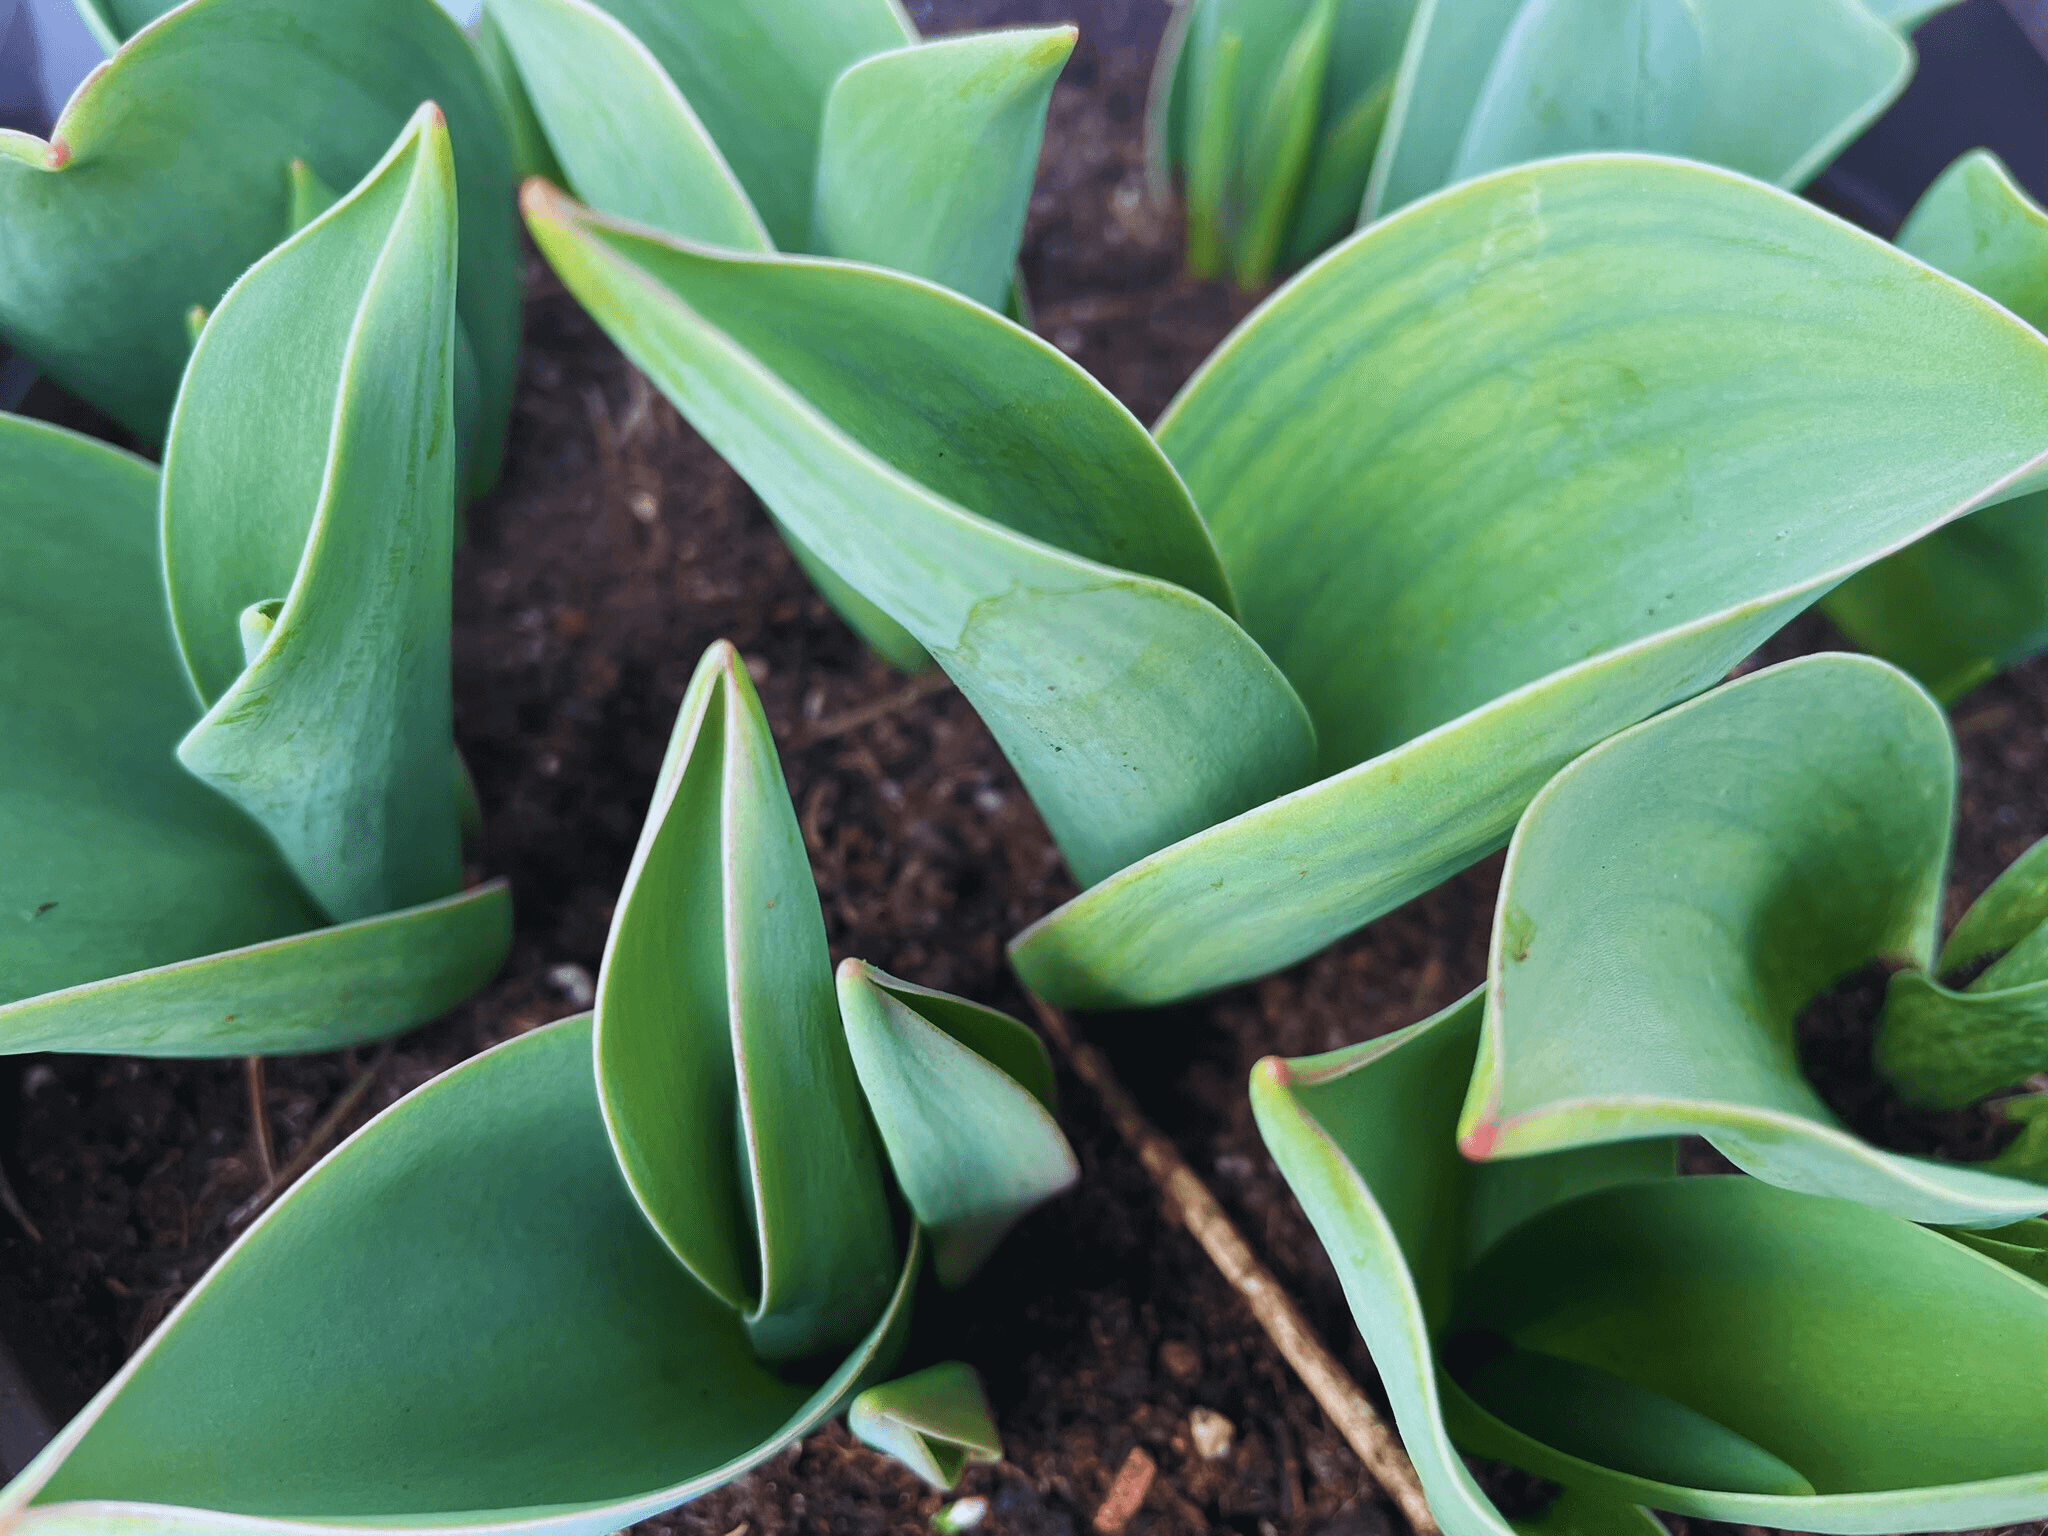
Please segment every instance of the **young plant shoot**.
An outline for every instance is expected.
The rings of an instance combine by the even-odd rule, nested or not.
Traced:
[[[478,491],[496,479],[509,415],[520,334],[520,256],[510,204],[514,170],[499,107],[469,41],[435,0],[85,0],[83,9],[114,56],[81,83],[46,141],[10,129],[0,139],[0,340],[145,440],[162,441],[192,342],[190,316],[208,313],[248,267],[297,227],[295,187],[349,188],[375,165],[424,100],[440,105],[458,170],[461,236],[457,344],[463,486]]]
[[[709,650],[689,687],[615,917],[591,1014],[544,1026],[465,1062],[380,1115],[283,1196],[217,1264],[125,1368],[0,1497],[0,1520],[25,1533],[151,1530],[498,1532],[599,1536],[663,1512],[775,1455],[879,1380],[899,1351],[924,1253],[949,1253],[956,1283],[1010,1222],[1072,1181],[1076,1163],[1046,1109],[1051,1072],[1042,1044],[1019,1022],[847,962],[834,985],[819,902],[764,716],[738,655],[723,643]],[[959,1365],[923,1371],[861,1399],[859,1430],[941,1484],[1000,1450],[980,1389]],[[900,1233],[890,1201],[890,1170],[914,1217]]]
[[[1650,1536],[1657,1527],[1639,1506],[1748,1525],[1852,1533],[1945,1530],[2041,1519],[2048,1509],[2048,1289],[1984,1248],[2038,1257],[2038,1245],[1965,1242],[1873,1208],[1736,1176],[1677,1177],[1669,1138],[1577,1146],[1476,1165],[1458,1155],[1457,1123],[1466,1080],[1486,1059],[1479,992],[1427,1022],[1323,1057],[1262,1061],[1252,1076],[1253,1105],[1263,1137],[1331,1256],[1387,1392],[1405,1445],[1446,1536],[1504,1536],[1533,1528]],[[1559,1484],[1566,1492],[1540,1524],[1511,1523],[1474,1482],[1459,1453],[1499,1459]]]
[[[478,989],[500,966],[510,942],[509,898],[501,883],[462,893],[461,829],[474,804],[452,742],[449,634],[456,436],[452,429],[457,203],[449,138],[437,110],[425,106],[357,188],[246,272],[222,298],[194,349],[170,428],[164,472],[90,440],[18,418],[0,419],[0,574],[10,630],[0,702],[0,733],[19,747],[0,801],[0,904],[20,920],[0,924],[0,1047],[186,1056],[330,1050],[420,1023]]]
[[[1187,997],[1288,964],[1413,897],[1504,842],[1525,804],[1557,770],[1594,743],[1712,684],[1781,625],[1854,572],[1979,506],[2028,488],[2048,457],[2048,339],[1979,294],[1773,187],[1697,163],[1614,153],[1529,165],[1460,183],[1362,231],[1270,298],[1209,358],[1151,435],[1064,355],[987,309],[909,275],[825,261],[723,252],[608,219],[535,182],[526,191],[529,228],[567,285],[806,547],[936,656],[1002,744],[1086,891],[1012,942],[1018,971],[1044,997],[1077,1008],[1149,1005]]]
[[[1877,1067],[1909,1101],[1952,1108],[2048,1069],[2048,975],[2037,934],[2048,914],[2039,853],[2015,866],[1974,908],[1937,962],[1936,945],[1956,799],[1954,743],[1940,708],[1904,674],[1874,658],[1820,654],[1748,676],[1610,739],[1565,769],[1531,804],[1510,846],[1492,943],[1479,1057],[1458,1129],[1467,1157],[1506,1158],[1639,1137],[1701,1134],[1747,1173],[1785,1188],[1853,1200],[1916,1222],[1999,1227],[2048,1211],[2048,1165],[2026,1169],[2023,1150],[1985,1166],[1940,1162],[1883,1151],[1844,1128],[1799,1068],[1799,1016],[1841,978],[1882,959],[1900,963],[1878,1031]],[[1938,974],[1997,952],[2004,956],[1962,992],[1941,985]]]
[[[1257,287],[1311,259],[1355,228],[1449,184],[1508,166],[1566,153],[1640,149],[1706,161],[1791,188],[1809,179],[1900,93],[1913,71],[1913,53],[1902,34],[1943,0],[1873,5],[1854,0],[1234,0],[1183,0],[1156,65],[1147,129],[1154,192],[1163,194],[1177,170],[1184,176],[1190,272]]]
[[[928,277],[982,304],[1022,314],[1014,273],[1053,84],[1075,44],[1073,27],[985,32],[922,42],[895,0],[540,0],[489,0],[488,16],[506,43],[568,186],[593,208],[697,246],[750,254],[772,267],[778,250],[850,258]],[[872,647],[900,667],[919,668],[929,661],[916,639],[816,557],[784,521],[785,539],[813,582]]]

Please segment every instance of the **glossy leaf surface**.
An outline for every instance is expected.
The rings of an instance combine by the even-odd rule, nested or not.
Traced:
[[[461,884],[458,811],[451,778],[450,592],[457,438],[453,423],[453,340],[456,247],[454,166],[439,113],[426,106],[363,185],[240,278],[210,318],[187,371],[166,448],[162,533],[173,623],[207,713],[178,746],[179,761],[261,824],[322,909],[342,922],[444,897]]]
[[[851,65],[833,84],[824,105],[811,234],[805,248],[925,276],[996,310],[1009,292],[1037,168],[1049,95],[1079,35],[1073,27],[980,33],[898,48]]]
[[[836,974],[839,1006],[855,1068],[899,1186],[931,1244],[936,1275],[945,1286],[962,1284],[1025,1213],[1078,1180],[1079,1163],[1053,1117],[1052,1068],[1044,1046],[1028,1027],[1001,1012],[908,984],[855,960],[847,960]]]
[[[1313,733],[1292,688],[1226,614],[1231,593],[1207,531],[1171,467],[1129,413],[1060,353],[987,310],[926,282],[877,269],[791,257],[745,257],[652,237],[600,218],[535,184],[526,198],[534,238],[573,292],[714,447],[749,480],[788,532],[923,643],[979,708],[1083,880],[1097,879],[1166,843],[1301,783],[1314,759]]]
[[[1916,1221],[1998,1226],[2048,1209],[2048,1188],[1974,1168],[1887,1153],[1845,1129],[1799,1069],[1798,1017],[1840,978],[1881,957],[1932,963],[1954,805],[1955,749],[1939,709],[1899,671],[1867,658],[1823,654],[1748,676],[1605,742],[1561,772],[1530,805],[1510,847],[1490,953],[1485,1040],[1459,1128],[1468,1156],[1506,1157],[1639,1136],[1701,1134],[1746,1171],[1779,1186],[1859,1201]]]
[[[969,1463],[994,1463],[1002,1459],[1002,1448],[980,1380],[971,1367],[959,1362],[946,1362],[861,1392],[849,1407],[848,1426],[860,1440],[901,1460],[937,1488],[951,1489]]]
[[[735,651],[721,642],[706,653],[686,695],[615,917],[598,982],[594,1030],[598,1081],[607,1126],[629,1185],[656,1231],[711,1294],[745,1316],[755,1349],[771,1358],[797,1358],[845,1345],[868,1327],[894,1282],[898,1260],[877,1154],[835,1005],[823,920],[797,822],[758,700]]]
[[[479,367],[479,403],[471,488],[489,484],[501,455],[520,332],[518,252],[511,211],[512,165],[500,114],[466,37],[433,0],[188,0],[90,76],[62,112],[49,143],[15,132],[0,133],[0,335],[64,384],[147,439],[161,438],[190,347],[185,316],[194,304],[210,309],[247,267],[289,232],[288,163],[301,158],[330,186],[351,187],[379,160],[423,101],[438,102],[450,125],[461,203],[460,314]]]
[[[1091,889],[1013,941],[1014,962],[1033,989],[1063,1005],[1105,1007],[1170,1001],[1280,967],[1420,893],[1504,841],[1524,804],[1569,759],[1609,734],[1710,685],[1787,619],[1849,573],[1991,498],[2036,468],[2048,443],[2048,342],[1980,297],[1787,195],[1709,167],[1635,156],[1595,156],[1531,166],[1465,183],[1364,231],[1266,301],[1196,375],[1156,432],[1217,537],[1247,631],[1286,673],[1316,720],[1325,779],[1167,848]]]
[[[1856,577],[1828,599],[1827,612],[1857,643],[1908,669],[1944,701],[1957,698],[2005,667],[2048,648],[2048,492],[2037,491],[1990,507],[1912,546]],[[1980,149],[1953,163],[1924,195],[1898,236],[1901,248],[1983,292],[2038,329],[2048,327],[2048,214],[2030,198],[1995,157]]]
[[[1447,1536],[1504,1532],[1506,1523],[1470,1480],[1457,1451],[1502,1458],[1614,1507],[1638,1502],[1690,1515],[1819,1531],[1869,1532],[1942,1528],[2033,1518],[2048,1505],[2048,1457],[2040,1397],[2025,1385],[2048,1366],[2048,1291],[1952,1240],[1864,1206],[1793,1193],[1740,1177],[1670,1179],[1670,1142],[1612,1144],[1475,1167],[1457,1158],[1453,1136],[1461,1084],[1479,1049],[1480,1001],[1477,994],[1418,1027],[1324,1057],[1259,1065],[1252,1094],[1262,1133],[1329,1252],[1388,1391],[1403,1439]],[[1640,1458],[1647,1453],[1706,1482],[1663,1482]],[[1647,1446],[1639,1433],[1649,1412],[1669,1431]],[[1789,1470],[1816,1493],[1772,1492]],[[1553,1389],[1517,1392],[1514,1371]]]
[[[815,1389],[783,1380],[753,1357],[742,1321],[675,1262],[620,1181],[591,1076],[591,1026],[577,1018],[527,1034],[458,1067],[385,1112],[293,1188],[208,1274],[141,1352],[0,1499],[11,1525],[25,1532],[484,1530],[598,1536],[674,1506],[776,1453],[830,1413],[894,1347],[920,1252],[913,1240],[899,1281],[847,1358]]]
[[[1854,0],[1420,0],[1364,201],[1364,218],[1377,218],[1462,177],[1540,157],[1600,149],[1633,149],[1685,155],[1787,186],[1799,186],[1896,97],[1912,72],[1912,53],[1899,34]]]

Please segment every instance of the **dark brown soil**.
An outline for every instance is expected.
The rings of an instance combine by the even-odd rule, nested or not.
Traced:
[[[519,932],[505,975],[470,1005],[398,1042],[350,1125],[480,1048],[573,1010],[592,973],[674,713],[695,660],[719,636],[740,646],[762,692],[808,841],[835,951],[1022,1012],[1001,942],[1073,889],[1027,800],[985,730],[951,688],[903,680],[863,653],[799,575],[748,491],[641,380],[536,262],[530,272],[526,366],[503,489],[473,510],[456,580],[457,728],[488,818],[479,869],[512,878]],[[1401,1530],[1344,1444],[1186,1234],[1164,1222],[1145,1176],[1078,1085],[1064,1079],[1063,1118],[1085,1167],[1080,1188],[1027,1221],[984,1275],[958,1295],[923,1298],[909,1362],[964,1357],[985,1373],[1009,1459],[969,1473],[960,1493],[988,1497],[992,1533],[1084,1533],[1120,1465],[1142,1447],[1159,1469],[1131,1536],[1220,1531],[1368,1536]],[[231,1238],[230,1216],[258,1185],[241,1065],[40,1057],[0,1063],[0,1160],[42,1240],[0,1217],[0,1325],[55,1415],[75,1411]],[[1329,1265],[1255,1134],[1243,1085],[1258,1056],[1321,1051],[1415,1021],[1479,981],[1499,861],[1491,860],[1310,962],[1202,1005],[1084,1024],[1362,1382],[1375,1381]],[[1137,136],[1150,54],[1166,15],[1165,0],[911,0],[927,27],[1092,17],[1055,102],[1024,260],[1041,328],[1149,420],[1249,303],[1179,276],[1177,227],[1145,206]],[[834,1426],[741,1481],[647,1527],[702,1536],[924,1532],[940,1498]],[[1957,891],[1967,898],[2048,826],[2048,664],[1993,683],[1959,711],[1967,767]],[[271,1062],[265,1106],[283,1157],[364,1066],[345,1054]],[[1215,1463],[1194,1454],[1187,1417],[1199,1405],[1232,1421],[1235,1447]],[[1785,646],[1828,643],[1815,621]]]

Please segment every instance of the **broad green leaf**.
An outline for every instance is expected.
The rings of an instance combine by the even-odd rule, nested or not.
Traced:
[[[1829,616],[1859,644],[1910,670],[1944,701],[1966,693],[2005,667],[2048,647],[2048,492],[2037,491],[1984,510],[1914,545],[1856,577],[1827,600]],[[1901,248],[2000,302],[2037,329],[2048,328],[2048,213],[2031,199],[1994,155],[1979,149],[1955,161],[1920,200],[1898,237]]]
[[[2048,1290],[1941,1236],[1867,1207],[1787,1192],[1747,1178],[1658,1178],[1637,1144],[1569,1149],[1526,1161],[1579,1167],[1483,1246],[1470,1242],[1476,1197],[1512,1164],[1469,1166],[1452,1150],[1456,1098],[1479,1045],[1478,995],[1417,1027],[1322,1058],[1259,1064],[1251,1088],[1260,1130],[1329,1252],[1387,1389],[1403,1439],[1447,1536],[1504,1532],[1505,1523],[1466,1474],[1458,1450],[1502,1458],[1612,1507],[1642,1504],[1708,1518],[1817,1531],[1869,1532],[1945,1528],[2037,1518],[2048,1505],[2048,1412],[2033,1385],[2048,1366]],[[1542,1435],[1713,1472],[1722,1483],[1782,1479],[1785,1467],[1819,1491],[1808,1496],[1664,1482],[1561,1449]],[[1484,1368],[1508,1350],[1573,1386],[1571,1418],[1558,1394],[1509,1391]],[[1691,1429],[1644,1444],[1638,1414]],[[1461,1378],[1519,1417],[1513,1425],[1478,1404]]]
[[[979,1378],[970,1366],[957,1362],[946,1362],[863,1391],[853,1400],[848,1413],[848,1426],[860,1440],[897,1458],[939,1489],[951,1489],[969,1463],[992,1463],[1002,1460],[1001,1444]]]
[[[605,1120],[628,1184],[655,1230],[710,1293],[743,1315],[755,1348],[769,1358],[794,1359],[845,1345],[867,1328],[893,1283],[897,1260],[879,1162],[835,1005],[824,926],[801,835],[760,705],[736,652],[722,641],[705,653],[684,700],[617,909],[597,985],[594,1050]]]
[[[1954,991],[1922,971],[1902,972],[1891,981],[1875,1047],[1876,1065],[1908,1101],[1934,1108],[1953,1108],[2048,1069],[2048,980],[2034,979],[2001,986],[1994,967],[1964,991]],[[2048,1209],[2048,1189],[2036,1189],[2024,1213]]]
[[[1563,1490],[1537,1518],[1511,1520],[1512,1529],[1524,1536],[1667,1536],[1666,1529],[1654,1514],[1640,1506],[1611,1500],[1576,1488]]]
[[[1896,31],[1850,0],[1424,0],[1418,7],[1365,200],[1365,218],[1376,218],[1467,175],[1541,156],[1593,149],[1636,149],[1678,153],[1793,187],[1819,170],[1902,90],[1912,71],[1913,53]]]
[[[1595,742],[1715,682],[1786,620],[1855,570],[1985,502],[2038,467],[2048,442],[2048,341],[1981,297],[1788,195],[1712,167],[1617,154],[1536,164],[1464,184],[1357,234],[1259,308],[1198,373],[1156,430],[1218,540],[1246,629],[1285,673],[1315,718],[1326,779],[1171,846],[1098,885],[1013,940],[1013,960],[1033,990],[1070,1007],[1165,1003],[1278,968],[1414,897],[1505,840],[1521,810],[1554,772]]]
[[[898,48],[853,64],[833,83],[824,106],[809,249],[904,271],[941,283],[993,309],[1001,309],[1009,289],[1034,182],[1050,93],[1077,40],[1076,28],[1064,27],[974,34]]]
[[[689,102],[643,43],[608,11],[590,0],[490,0],[490,16],[512,55],[550,145],[575,193],[596,209],[669,233],[715,245],[758,251],[774,249],[761,218]]]
[[[497,105],[506,130],[516,173],[521,180],[538,175],[559,182],[566,180],[519,73],[518,65],[491,8],[485,7],[477,17],[473,35],[478,62]]]
[[[1208,533],[1170,465],[1130,415],[1061,353],[984,308],[919,279],[878,269],[791,257],[746,257],[655,237],[600,218],[536,183],[526,197],[533,236],[567,285],[712,445],[746,477],[790,534],[923,643],[975,704],[1018,770],[1080,879],[1094,881],[1158,847],[1299,784],[1314,758],[1312,731],[1291,688],[1227,614],[1230,592]]]
[[[1902,673],[1868,658],[1823,654],[1748,676],[1607,741],[1562,771],[1529,806],[1509,850],[1489,960],[1485,1039],[1459,1128],[1468,1156],[1504,1157],[1648,1135],[1702,1134],[1739,1166],[1772,1184],[1860,1201],[1917,1221],[1996,1226],[2048,1209],[2048,1189],[1975,1169],[1882,1152],[1841,1126],[1798,1068],[1797,1018],[1840,977],[1879,957],[1932,961],[1954,803],[1954,749],[1941,711]]]
[[[931,1241],[936,1275],[948,1287],[964,1283],[1021,1217],[1078,1180],[1079,1164],[1052,1115],[1050,1061],[1041,1042],[1026,1026],[1004,1014],[900,981],[856,960],[846,960],[836,973],[840,1012],[862,1089],[905,1199]],[[972,1126],[972,1137],[962,1142],[962,1126]]]
[[[169,632],[157,555],[155,470],[136,459],[83,437],[21,418],[0,415],[0,605],[8,630],[0,651],[0,736],[14,744],[0,794],[0,964],[4,1003],[296,932],[321,920],[260,831],[244,815],[178,767],[174,749],[198,714]]]
[[[0,132],[0,338],[145,439],[161,438],[190,348],[185,316],[194,304],[210,309],[241,273],[289,232],[288,163],[300,158],[329,186],[351,187],[377,163],[423,101],[436,101],[448,119],[462,203],[459,312],[479,367],[479,401],[470,486],[479,490],[495,476],[509,412],[519,334],[519,257],[511,208],[512,164],[499,112],[467,38],[433,0],[187,0],[127,44],[72,97],[47,144],[26,134]]]
[[[810,232],[820,128],[830,87],[845,69],[864,58],[919,40],[897,0],[838,0],[826,6],[811,0],[600,0],[601,5],[638,39],[693,110],[727,159],[778,248],[801,250]],[[489,0],[502,18],[501,0]]]
[[[1259,287],[1270,281],[1283,251],[1289,224],[1308,174],[1334,35],[1338,0],[1313,0],[1301,25],[1273,71],[1259,111],[1249,126],[1247,179],[1254,189],[1237,246],[1235,276],[1242,287]]]
[[[179,760],[263,825],[321,909],[343,922],[446,896],[461,884],[460,837],[451,763],[450,595],[456,452],[452,376],[456,244],[454,168],[439,113],[427,105],[361,187],[256,265],[227,292],[195,349],[171,424],[163,475],[164,556],[173,622],[207,713],[178,746]]]
[[[780,1452],[880,1370],[898,1338],[920,1254],[914,1238],[892,1295],[884,1293],[850,1354],[816,1387],[785,1380],[752,1356],[741,1320],[689,1276],[650,1229],[618,1175],[591,1077],[591,1026],[581,1017],[529,1033],[454,1069],[386,1111],[301,1181],[225,1255],[117,1377],[0,1497],[0,1517],[20,1532],[272,1532],[377,1528],[599,1536],[671,1508]]]

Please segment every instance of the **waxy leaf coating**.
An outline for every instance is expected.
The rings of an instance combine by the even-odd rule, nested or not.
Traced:
[[[186,0],[140,31],[82,84],[57,121],[50,141],[0,131],[0,336],[66,386],[149,440],[161,438],[190,347],[185,318],[194,304],[209,310],[242,272],[290,232],[290,162],[302,159],[328,186],[350,187],[377,163],[424,100],[436,101],[448,120],[462,206],[459,311],[478,368],[476,434],[467,461],[473,491],[495,479],[511,398],[520,326],[518,253],[511,209],[512,162],[500,113],[467,38],[434,0]],[[110,13],[124,27],[140,17],[118,6]]]
[[[178,765],[176,747],[200,716],[170,631],[158,558],[157,477],[147,464],[89,439],[20,418],[0,417],[0,607],[9,629],[0,651],[0,736],[18,744],[0,791],[0,913],[0,1049],[117,1052],[163,1057],[336,1049],[422,1022],[471,994],[494,974],[510,945],[510,901],[502,883],[330,928],[258,827]]]
[[[742,1319],[691,1276],[650,1228],[617,1171],[592,1075],[591,1025],[579,1017],[537,1030],[466,1062],[393,1106],[330,1155],[230,1249],[118,1376],[0,1497],[0,1517],[21,1532],[338,1532],[388,1526],[435,1533],[524,1531],[539,1536],[602,1536],[686,1501],[772,1456],[827,1417],[898,1349],[922,1249],[914,1237],[862,1335],[816,1386],[784,1379],[753,1356]]]
[[[1491,1159],[1642,1136],[1701,1134],[1746,1171],[1780,1186],[1855,1200],[1918,1221],[1995,1227],[2048,1210],[2048,1185],[1880,1150],[1844,1128],[1799,1069],[1798,1017],[1840,978],[1881,957],[1932,966],[1955,801],[1955,748],[1940,708],[1899,671],[1869,658],[1822,654],[1740,679],[1603,743],[1560,773],[1529,807],[1509,849],[1490,955],[1484,1041],[1458,1131],[1467,1155]],[[1959,1069],[1981,1066],[1991,1047],[1985,1018],[1962,1010],[1944,1040]],[[2048,1064],[2048,1005],[2036,1004],[2031,1057],[1984,1087],[2002,1086]],[[1899,1032],[1896,1001],[1887,1007],[1886,1032]],[[1932,1042],[1914,1041],[1918,1057],[1939,1056]]]
[[[2025,480],[2048,448],[2048,341],[1980,296],[1782,192],[1707,166],[1618,154],[1544,163],[1464,183],[1364,230],[1266,301],[1197,374],[1156,430],[1216,537],[1246,629],[1297,688],[1317,726],[1323,779],[1155,853],[1097,885],[1012,941],[1025,982],[1056,1002],[1092,1008],[1167,1002],[1277,968],[1408,900],[1504,841],[1521,809],[1556,770],[1602,738],[1711,684],[1785,621],[1847,575]]]
[[[2048,1361],[2048,1289],[1963,1243],[1865,1206],[1786,1191],[1743,1176],[1674,1178],[1668,1139],[1572,1148],[1476,1166],[1456,1154],[1457,1105],[1480,1048],[1482,994],[1476,993],[1426,1023],[1318,1058],[1262,1062],[1252,1076],[1253,1105],[1263,1136],[1329,1253],[1387,1391],[1403,1441],[1446,1536],[1504,1536],[1511,1527],[1470,1478],[1460,1451],[1510,1461],[1580,1496],[1576,1518],[1619,1531],[1633,1503],[1716,1520],[1826,1532],[1923,1531],[2036,1519],[2048,1512],[2048,1404],[2037,1388]]]
[[[614,920],[598,982],[594,1031],[598,1083],[607,1125],[628,1183],[656,1231],[707,1290],[744,1317],[756,1350],[770,1358],[801,1358],[844,1345],[865,1330],[896,1280],[897,1254],[877,1149],[839,1021],[823,922],[801,835],[758,698],[735,651],[721,642],[705,653],[685,697]]]

